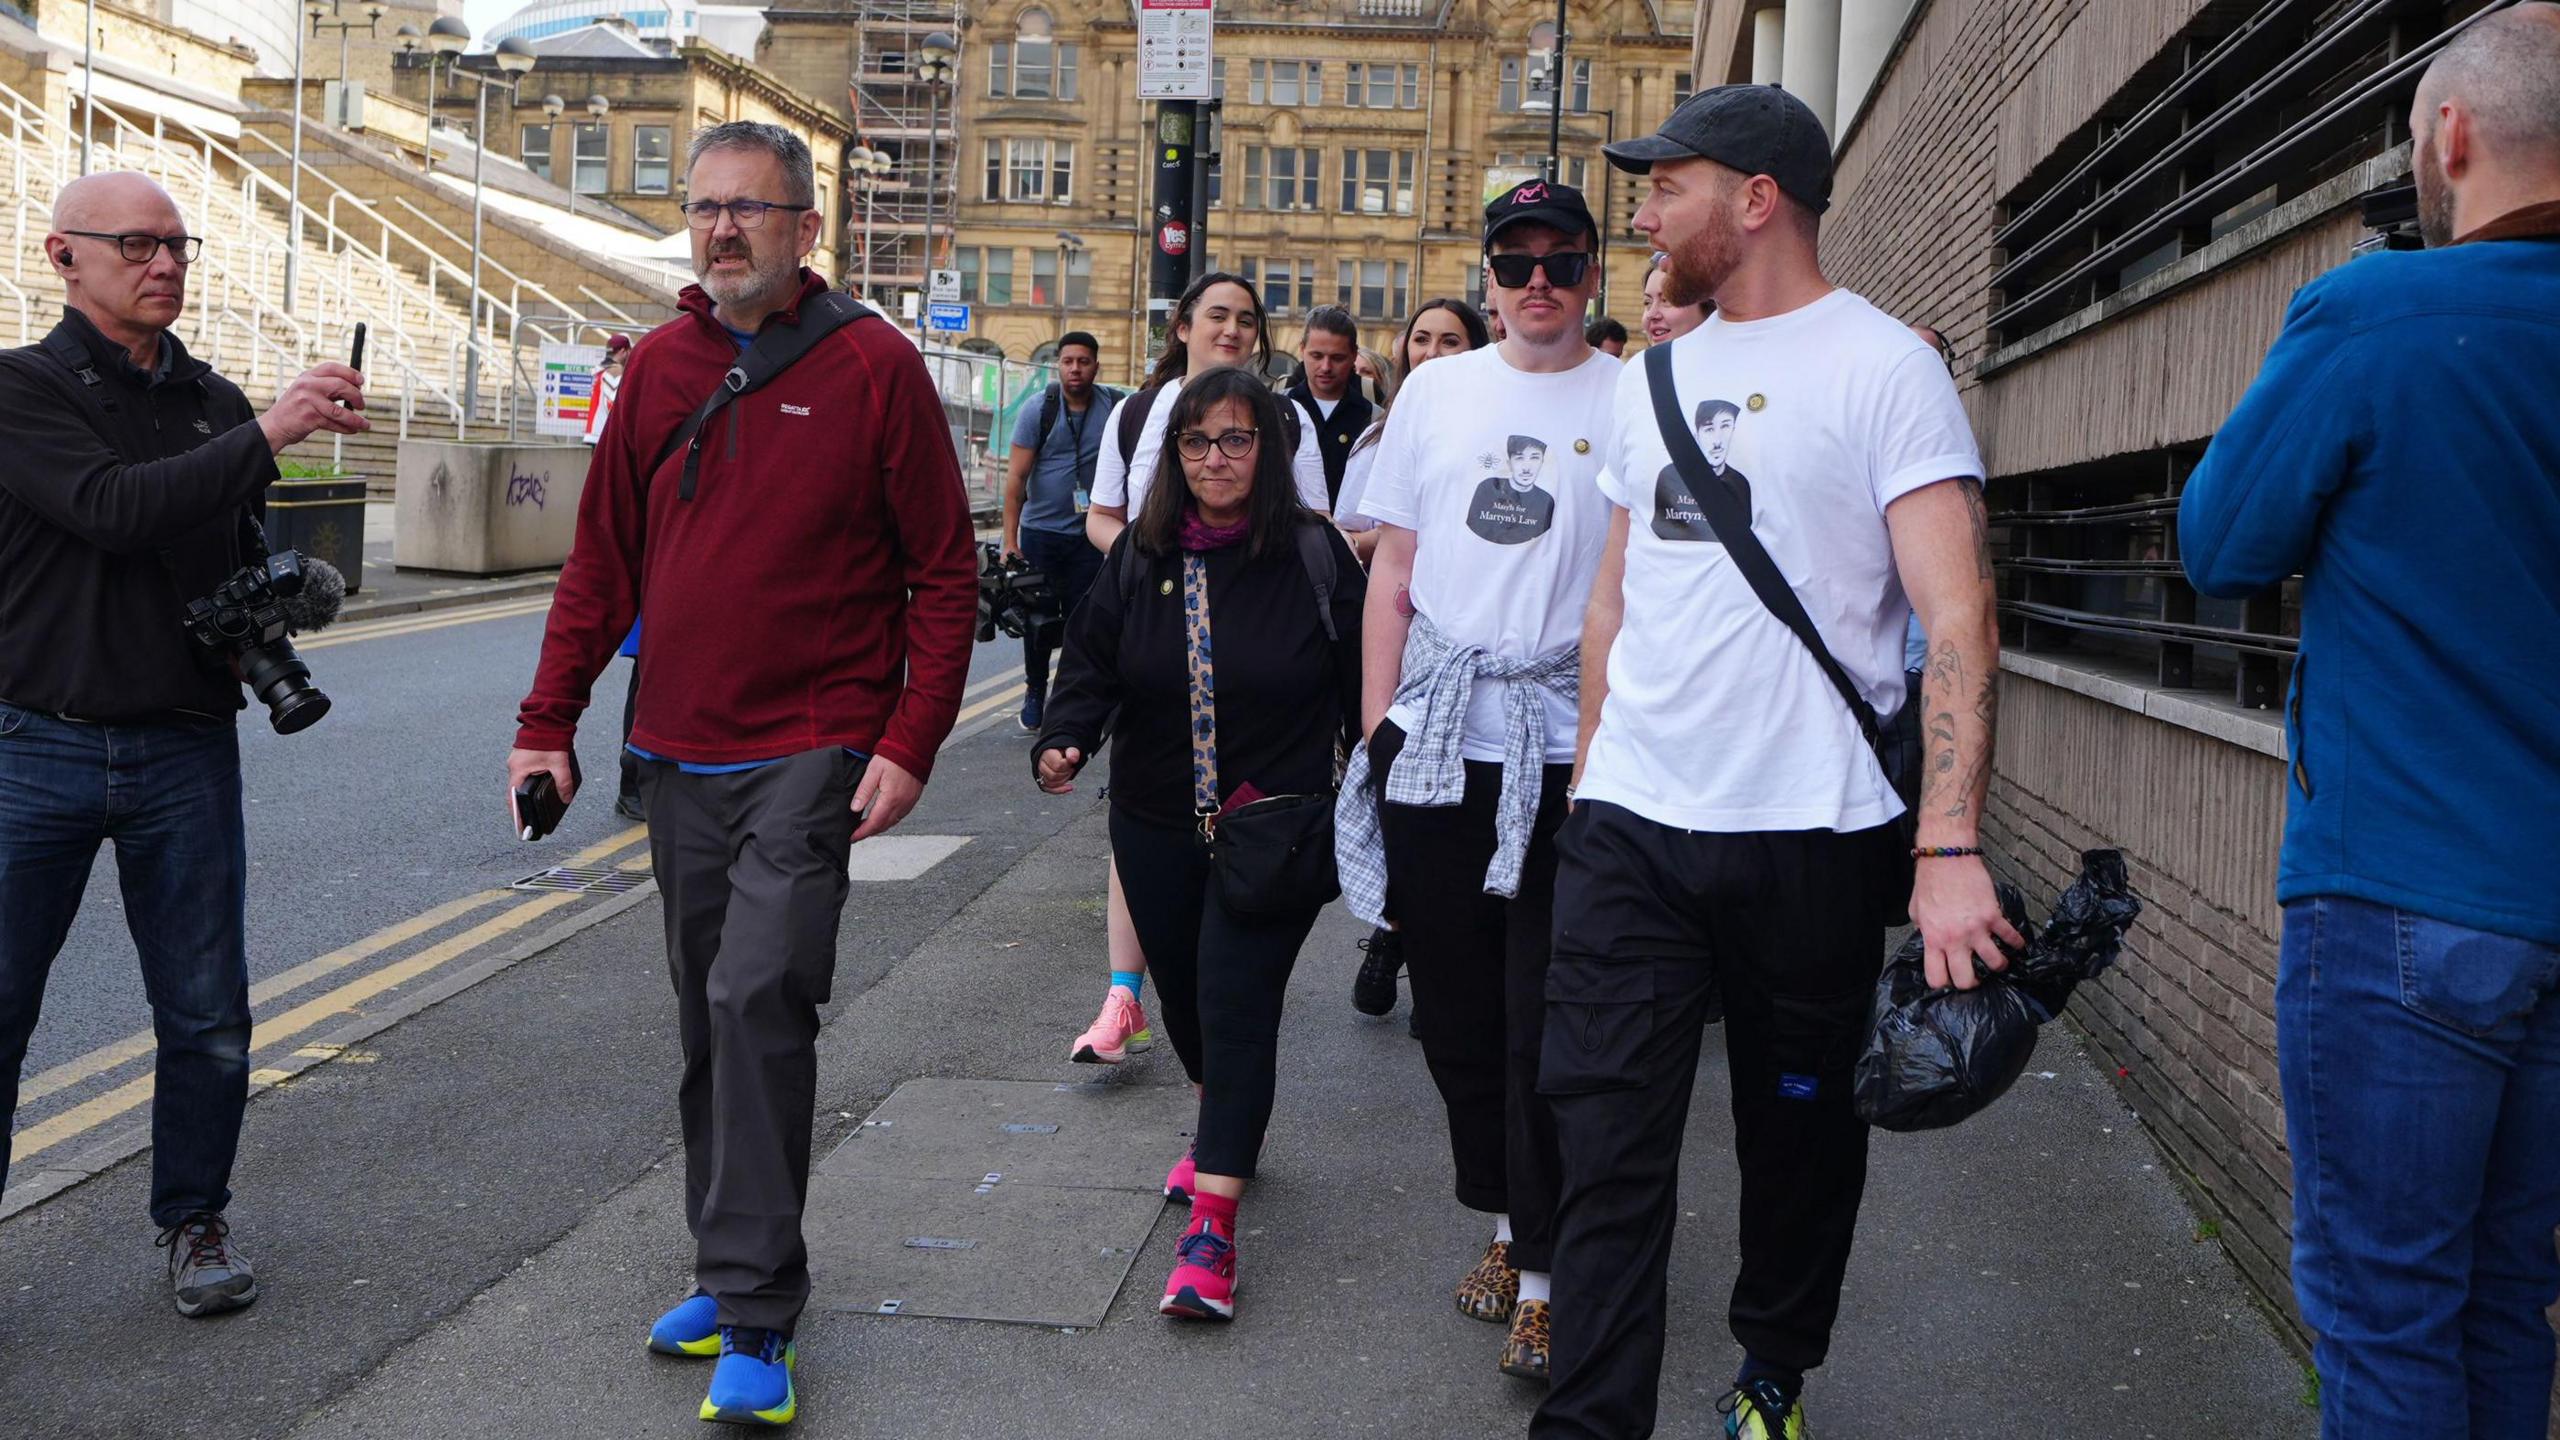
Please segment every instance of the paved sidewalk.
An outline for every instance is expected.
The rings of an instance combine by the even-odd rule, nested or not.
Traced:
[[[1500,1331],[1457,1314],[1448,1290],[1481,1248],[1485,1227],[1453,1203],[1438,1103],[1401,1016],[1372,1022],[1347,1004],[1355,929],[1337,909],[1318,927],[1292,988],[1278,1113],[1260,1180],[1244,1204],[1240,1320],[1229,1328],[1177,1327],[1151,1314],[1179,1224],[1168,1207],[1100,1328],[1080,1331],[811,1310],[802,1330],[800,1436],[999,1437],[1130,1435],[1476,1437],[1520,1434],[1531,1392],[1493,1370]],[[2301,1373],[2195,1222],[2117,1094],[2057,1026],[2018,1091],[1968,1126],[1926,1137],[1878,1136],[1861,1237],[1832,1359],[1808,1392],[1822,1437],[2286,1439],[2315,1433]],[[657,1166],[600,1200],[567,1232],[348,1386],[292,1432],[305,1437],[695,1436],[704,1368],[643,1353],[646,1322],[687,1283],[679,1156],[663,1149]],[[821,1157],[898,1084],[918,1076],[1080,1080],[1060,1054],[1099,996],[1103,843],[1098,806],[1022,857],[911,954],[878,955],[859,898],[849,915],[835,1017],[821,1040]],[[1721,1315],[1733,1252],[1734,1191],[1720,1046],[1712,1041],[1686,1154],[1662,1434],[1719,1434],[1712,1407],[1736,1358]],[[595,932],[645,974],[660,954],[654,914],[632,913]],[[1180,1083],[1167,1046],[1114,1075],[1141,1087]],[[578,1106],[575,1080],[525,1101]],[[428,1253],[379,1257],[396,1269],[437,1264]]]

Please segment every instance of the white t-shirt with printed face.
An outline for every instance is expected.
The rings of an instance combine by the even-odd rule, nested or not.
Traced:
[[[1618,389],[1611,468],[1599,483],[1630,514],[1622,624],[1608,657],[1608,690],[1577,795],[1620,805],[1660,824],[1704,832],[1868,828],[1903,810],[1840,695],[1799,640],[1761,604],[1710,528],[1671,462],[1656,425],[1643,363],[1628,364]],[[1896,570],[1883,510],[1898,498],[1932,483],[1984,473],[1968,422],[1942,360],[1906,328],[1856,295],[1837,289],[1817,302],[1769,319],[1734,324],[1719,316],[1670,343],[1679,402],[1720,482],[1746,499],[1755,531],[1839,661],[1881,716],[1891,716],[1904,697],[1902,650],[1909,609]]]
[[[1516,370],[1493,346],[1437,360],[1415,372],[1398,395],[1358,507],[1376,521],[1417,532],[1411,600],[1452,641],[1520,661],[1579,642],[1591,585],[1605,544],[1610,508],[1599,486],[1622,365],[1597,350],[1572,371],[1535,374]],[[1504,756],[1506,682],[1479,679],[1474,686],[1461,753],[1468,759],[1498,761]],[[1569,764],[1575,755],[1578,718],[1575,704],[1539,687],[1547,713],[1546,761]],[[1418,718],[1401,704],[1388,717],[1410,733]]]
[[[1127,518],[1137,517],[1165,444],[1165,429],[1182,382],[1180,378],[1167,382],[1147,413],[1131,457],[1124,463],[1119,446],[1121,407],[1138,402],[1143,392],[1124,398],[1108,418],[1089,501],[1096,506],[1122,507]],[[1328,512],[1331,502],[1313,417],[1305,409],[1283,398],[1281,403],[1293,405],[1299,415],[1299,440],[1291,465],[1301,503],[1316,512]]]

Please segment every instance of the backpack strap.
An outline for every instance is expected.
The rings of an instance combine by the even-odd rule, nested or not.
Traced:
[[[1145,422],[1161,393],[1161,387],[1149,387],[1135,393],[1121,406],[1116,441],[1125,468],[1134,463],[1134,457]]]
[[[679,447],[686,452],[678,498],[692,500],[697,487],[701,436],[711,417],[733,400],[764,386],[796,363],[836,330],[862,318],[877,318],[877,312],[841,291],[825,290],[801,303],[796,323],[786,323],[777,318],[767,322],[747,350],[725,374],[720,385],[669,438],[644,474],[644,484]]]
[[[1333,597],[1338,574],[1334,550],[1325,531],[1331,528],[1314,522],[1296,526],[1296,538],[1299,555],[1313,588],[1318,620],[1329,644],[1338,644],[1341,638],[1332,612]]]
[[[1035,454],[1043,448],[1058,419],[1062,403],[1062,392],[1059,382],[1052,381],[1044,390],[1033,450]]]

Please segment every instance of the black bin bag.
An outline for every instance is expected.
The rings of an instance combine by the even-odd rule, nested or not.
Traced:
[[[1879,979],[1870,1033],[1854,1069],[1853,1095],[1860,1118],[1882,1129],[1911,1132],[1954,1125],[1993,1103],[2017,1080],[2035,1048],[2037,1028],[2061,1012],[2075,986],[2112,966],[2124,931],[2142,907],[2129,888],[2123,856],[2113,849],[2084,852],[2080,874],[2058,899],[2053,914],[2041,929],[2027,921],[2023,896],[2006,883],[1995,886],[2002,912],[2027,940],[2023,950],[2010,952],[2010,965],[1970,991],[1930,988],[1925,978],[1925,945],[1916,930],[1902,945]]]

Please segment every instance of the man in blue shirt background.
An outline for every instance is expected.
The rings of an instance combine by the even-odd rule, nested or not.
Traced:
[[[1019,720],[1025,731],[1036,731],[1041,723],[1051,658],[1060,640],[1063,618],[1091,587],[1104,557],[1086,539],[1084,515],[1105,430],[1121,391],[1094,383],[1099,368],[1098,343],[1091,334],[1077,330],[1061,336],[1056,348],[1057,377],[1038,400],[1022,407],[1013,433],[1002,507],[1003,553],[1023,559],[1048,579],[1058,600],[1056,615],[1024,637],[1026,693]]]
[[[2560,581],[2560,407],[2551,388],[2560,369],[2560,5],[2531,2],[2482,16],[2439,54],[2419,86],[2410,125],[2423,251],[2369,255],[2301,289],[2266,364],[2183,492],[2179,530],[2187,571],[2200,592],[2237,597],[2302,574],[2300,646],[2288,712],[2289,797],[2278,890],[2285,917],[2276,999],[2279,1060],[2294,1173],[2294,1286],[2315,1345],[2327,1439],[2440,1432],[2480,1437],[2545,1436],[2555,1364],[2547,1310],[2560,1295],[2560,819]]]

